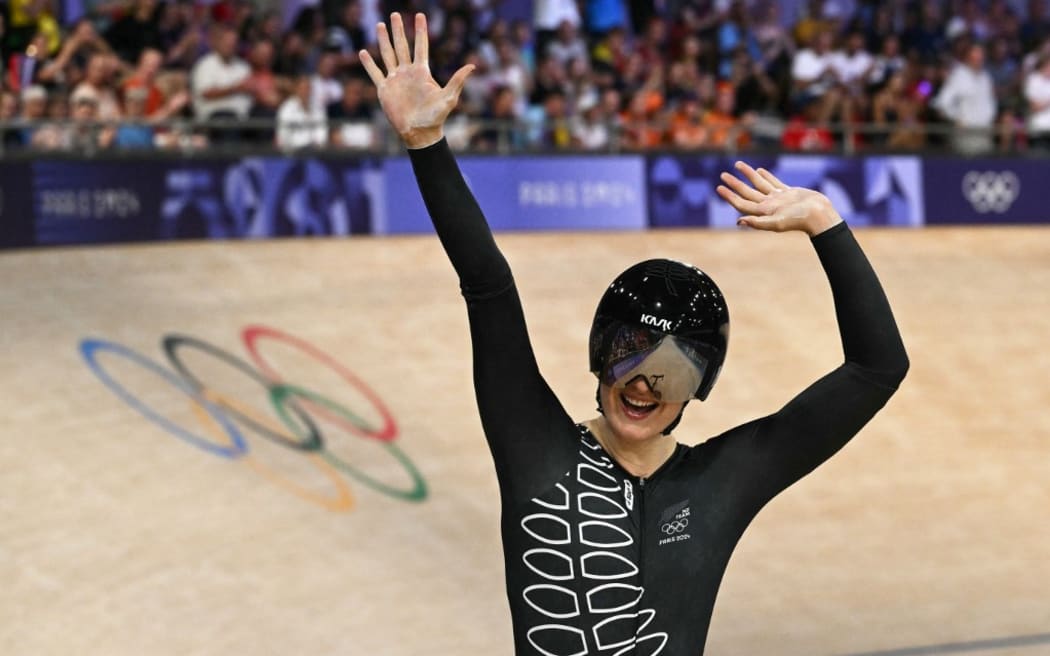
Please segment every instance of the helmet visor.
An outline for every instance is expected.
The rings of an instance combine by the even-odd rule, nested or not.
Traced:
[[[640,327],[621,324],[614,328],[605,361],[605,367],[600,376],[600,381],[615,388],[624,388],[641,375],[652,391],[661,402],[682,403],[695,397],[710,361],[687,341],[659,332]]]

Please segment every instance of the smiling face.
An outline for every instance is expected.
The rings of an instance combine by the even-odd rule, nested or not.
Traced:
[[[728,344],[729,319],[727,306],[720,291],[708,275],[695,267],[681,262],[659,258],[636,263],[617,276],[602,295],[595,312],[588,341],[589,369],[599,382],[598,398],[603,416],[599,426],[626,444],[652,441],[674,424],[688,401],[706,399],[720,372]]]
[[[662,433],[679,415],[684,407],[684,403],[660,402],[643,377],[639,376],[622,389],[601,383],[600,392],[603,413],[610,429],[618,439],[634,442],[644,441],[660,437]]]

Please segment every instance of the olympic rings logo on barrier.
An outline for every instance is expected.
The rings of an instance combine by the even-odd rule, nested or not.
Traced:
[[[689,519],[684,519],[680,520],[676,520],[663,524],[661,528],[662,532],[668,535],[679,533],[687,527],[689,523]]]
[[[309,342],[267,326],[248,326],[240,333],[251,363],[199,338],[183,335],[166,335],[161,342],[171,370],[125,346],[102,339],[83,339],[79,345],[80,353],[95,376],[131,408],[171,434],[189,444],[215,456],[244,462],[262,477],[300,498],[332,511],[344,512],[353,507],[347,476],[376,491],[404,501],[420,502],[428,496],[427,486],[417,467],[394,442],[399,432],[392,414],[374,391],[336,360]],[[266,340],[284,343],[337,374],[371,404],[381,419],[382,426],[372,426],[344,406],[316,392],[285,381],[261,353],[260,343]],[[98,360],[101,352],[120,357],[156,375],[188,397],[195,418],[205,436],[166,418],[118,382]],[[380,445],[412,478],[407,488],[395,487],[374,478],[329,451],[315,419],[322,418]],[[276,416],[277,422],[206,386],[188,366],[182,354],[188,350],[198,351],[233,368],[263,388]],[[297,485],[253,457],[245,436],[245,431],[308,457],[335,491],[326,496]]]
[[[1021,181],[1013,171],[970,171],[962,178],[962,191],[964,196],[976,212],[983,214],[991,212],[1002,214],[1008,210],[1018,198],[1021,192]]]

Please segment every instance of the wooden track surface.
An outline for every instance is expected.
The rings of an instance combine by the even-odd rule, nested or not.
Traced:
[[[473,401],[467,325],[455,278],[434,237],[423,238],[192,244],[38,251],[0,254],[0,402],[5,423],[0,451],[0,654],[511,654],[499,543],[497,490]],[[1050,230],[1002,228],[858,232],[892,300],[913,366],[898,396],[842,453],[769,504],[745,534],[725,576],[711,629],[708,654],[955,653],[985,644],[984,654],[1050,654]],[[695,262],[718,280],[730,303],[733,326],[728,364],[708,403],[691,405],[676,437],[690,444],[774,409],[841,359],[830,294],[812,249],[801,235],[694,231],[601,235],[502,235],[500,241],[517,275],[541,368],[569,411],[580,420],[593,415],[594,379],[586,370],[586,336],[594,305],[611,277],[637,259],[665,255]],[[270,326],[325,351],[373,389],[396,420],[396,443],[424,478],[429,496],[419,503],[385,495],[301,451],[271,443],[243,427],[249,459],[220,458],[171,434],[127,405],[94,374],[77,348],[83,338],[108,339],[170,369],[160,345],[165,334],[189,335],[249,360],[240,332],[248,325]],[[103,372],[165,418],[223,449],[231,439],[163,375],[105,349],[95,352]],[[258,347],[287,381],[322,393],[372,425],[383,422],[369,398],[308,352],[269,338]],[[412,477],[379,439],[354,435],[343,422],[311,412],[331,451],[376,481],[408,489]],[[191,345],[179,351],[195,374],[264,424],[284,432],[261,384]]]

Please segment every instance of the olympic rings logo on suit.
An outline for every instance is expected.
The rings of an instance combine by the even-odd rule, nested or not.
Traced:
[[[416,466],[394,442],[399,430],[388,408],[368,385],[322,350],[304,340],[270,327],[256,325],[245,327],[240,335],[251,362],[196,337],[168,334],[161,341],[170,369],[122,345],[102,339],[86,338],[79,343],[79,351],[94,375],[127,405],[175,437],[214,456],[246,463],[261,477],[295,495],[330,511],[345,512],[354,506],[347,477],[388,496],[410,502],[423,501],[428,495],[426,483]],[[337,374],[371,404],[383,423],[375,427],[332,399],[283,379],[262,354],[259,344],[266,340],[283,343]],[[101,353],[118,356],[157,376],[188,397],[198,427],[188,428],[162,415],[116,380],[98,360]],[[329,450],[316,420],[323,419],[380,446],[404,469],[412,481],[406,488],[392,486],[369,475]],[[232,368],[263,388],[279,423],[208,387],[187,365],[182,353],[194,349]],[[295,483],[253,457],[246,438],[246,432],[306,456],[335,491],[330,494],[320,494]]]
[[[1013,171],[970,171],[962,178],[962,192],[964,196],[976,212],[983,214],[991,212],[998,213],[1006,213],[1020,195],[1021,189],[1020,179]]]
[[[689,524],[688,518],[680,520],[673,520],[662,525],[661,530],[664,533],[668,535],[676,534],[682,532]]]

